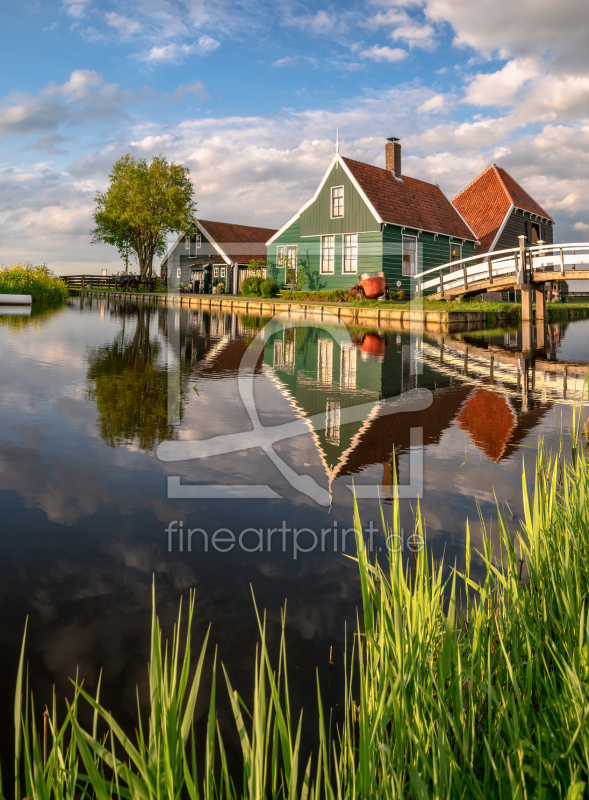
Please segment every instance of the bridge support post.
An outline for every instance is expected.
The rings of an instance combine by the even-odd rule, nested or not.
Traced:
[[[529,284],[522,284],[521,287],[522,309],[522,322],[531,322],[533,319],[533,287]]]
[[[522,350],[524,354],[528,355],[532,353],[534,349],[533,340],[533,328],[532,324],[529,320],[528,322],[523,322],[522,327]]]
[[[536,286],[535,290],[536,312],[536,320],[544,319],[546,315],[546,300],[544,288],[543,286]]]
[[[544,318],[537,318],[536,323],[536,346],[538,350],[545,350],[546,346],[546,342],[547,330],[546,322]]]

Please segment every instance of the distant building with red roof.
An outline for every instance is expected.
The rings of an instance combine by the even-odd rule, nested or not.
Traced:
[[[195,219],[192,228],[180,236],[161,262],[162,281],[173,288],[183,284],[195,284],[199,292],[209,292],[214,285],[223,282],[227,292],[237,292],[249,262],[254,259],[266,262],[266,241],[277,232],[271,229],[238,224]]]
[[[518,236],[525,235],[527,244],[532,245],[541,240],[549,244],[553,244],[553,219],[504,169],[493,164],[484,171],[454,198],[453,204],[477,236],[480,242],[478,253],[484,253],[516,247],[519,243]]]
[[[268,242],[268,262],[276,265],[281,280],[287,282],[289,272],[302,262],[311,266],[313,288],[333,289],[350,287],[358,282],[363,272],[384,271],[386,281],[394,290],[403,289],[409,294],[415,290],[415,276],[423,270],[476,254],[477,236],[438,186],[406,175],[401,170],[401,146],[397,139],[388,139],[385,147],[386,167],[382,168],[341,156],[337,145],[335,155],[313,196]]]

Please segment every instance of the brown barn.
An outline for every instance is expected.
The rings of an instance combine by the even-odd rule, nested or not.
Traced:
[[[533,245],[541,241],[552,245],[554,220],[504,169],[493,164],[484,171],[454,198],[453,204],[477,236],[480,242],[476,253],[485,253],[518,247],[520,235],[526,235],[526,245]],[[493,293],[492,300],[508,293]]]

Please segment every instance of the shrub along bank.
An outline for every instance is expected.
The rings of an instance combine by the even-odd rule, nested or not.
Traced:
[[[138,722],[134,738],[128,738],[105,707],[79,684],[66,716],[55,703],[50,713],[46,766],[25,679],[24,641],[16,693],[16,797],[43,800],[145,798],[290,798],[298,800],[384,798],[583,798],[589,774],[589,462],[579,442],[579,420],[574,421],[572,458],[565,462],[562,453],[550,456],[540,448],[532,493],[522,475],[524,514],[520,530],[514,533],[498,508],[499,551],[495,553],[481,519],[484,581],[476,581],[471,571],[471,539],[467,523],[465,571],[451,570],[448,581],[423,547],[408,563],[400,552],[390,552],[388,563],[370,562],[360,533],[357,537],[363,618],[345,659],[345,692],[339,699],[340,724],[336,727],[317,690],[319,744],[312,753],[301,735],[301,716],[290,706],[284,629],[277,663],[273,663],[266,645],[265,620],[259,617],[260,645],[255,658],[253,700],[249,707],[234,690],[225,669],[214,666],[207,713],[195,732],[195,708],[203,706],[201,679],[207,641],[202,645],[196,668],[192,668],[190,628],[195,598],[190,596],[187,634],[180,635],[180,615],[171,648],[165,648],[153,609],[149,679],[150,717]],[[242,769],[230,775],[223,736],[216,719],[217,672],[229,695],[242,755]],[[402,534],[398,500],[387,532],[394,543]],[[84,704],[95,714],[94,726],[84,727],[77,713]],[[418,508],[415,532],[425,538],[424,524]],[[357,507],[354,528],[362,531]],[[311,667],[306,679],[315,680]]]
[[[34,302],[43,302],[62,301],[68,298],[69,294],[68,286],[45,266],[34,266],[29,263],[22,264],[18,262],[10,266],[0,266],[0,294],[20,294],[31,295]]]

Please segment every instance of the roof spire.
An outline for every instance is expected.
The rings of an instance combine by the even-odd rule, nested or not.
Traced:
[[[339,127],[337,127],[336,130],[336,145],[335,143],[336,154],[340,155],[339,154]]]

